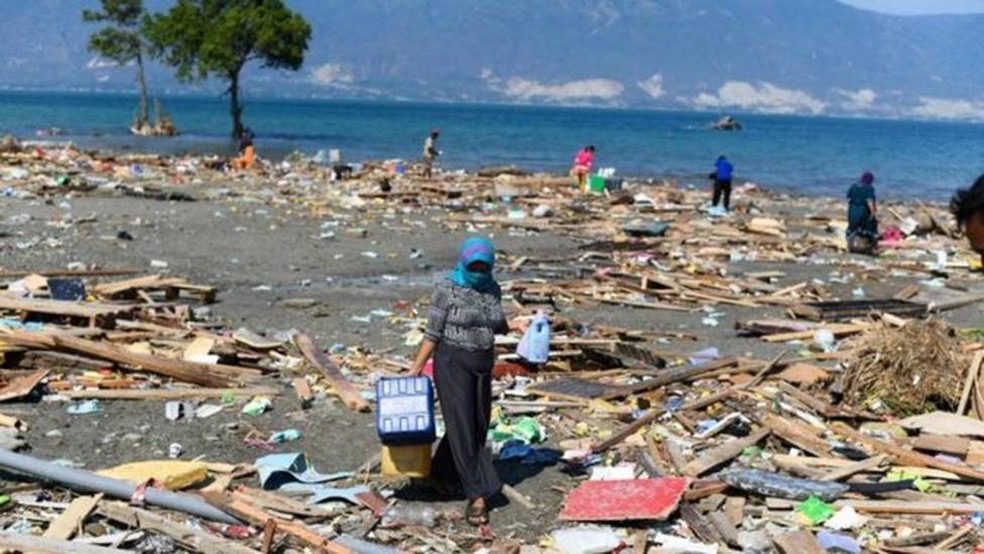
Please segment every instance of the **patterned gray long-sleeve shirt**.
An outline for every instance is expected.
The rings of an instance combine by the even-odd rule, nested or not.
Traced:
[[[443,343],[473,352],[491,350],[494,346],[494,335],[508,332],[508,326],[503,313],[501,302],[501,290],[497,284],[491,292],[480,292],[470,288],[458,286],[448,281],[437,284],[431,300],[428,325],[425,331],[425,337],[435,343]]]

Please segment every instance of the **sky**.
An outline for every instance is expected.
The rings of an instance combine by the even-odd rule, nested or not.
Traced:
[[[886,13],[905,15],[952,13],[984,13],[984,0],[840,0],[843,2],[858,7]]]

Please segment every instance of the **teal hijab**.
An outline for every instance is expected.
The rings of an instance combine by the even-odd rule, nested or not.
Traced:
[[[495,259],[495,248],[493,242],[485,238],[475,237],[464,241],[460,247],[458,261],[456,266],[449,276],[450,280],[456,285],[471,288],[481,292],[487,292],[494,287],[495,281],[492,275]],[[468,266],[475,262],[483,262],[489,266],[490,272],[476,272],[468,270]]]

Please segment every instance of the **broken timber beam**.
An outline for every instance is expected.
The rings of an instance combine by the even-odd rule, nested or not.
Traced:
[[[303,333],[298,333],[293,337],[296,344],[310,364],[317,368],[332,385],[338,395],[350,409],[358,411],[369,411],[370,407],[360,394],[344,376],[336,365],[320,350],[316,347],[310,337]]]

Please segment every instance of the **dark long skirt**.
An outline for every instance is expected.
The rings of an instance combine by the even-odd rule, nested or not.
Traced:
[[[446,429],[445,435],[438,447],[432,465],[432,476],[450,489],[460,488],[469,500],[480,497],[489,498],[501,490],[501,482],[494,467],[491,452],[485,447],[491,414],[491,373],[494,362],[493,351],[472,352],[439,343],[434,356],[434,377]]]

